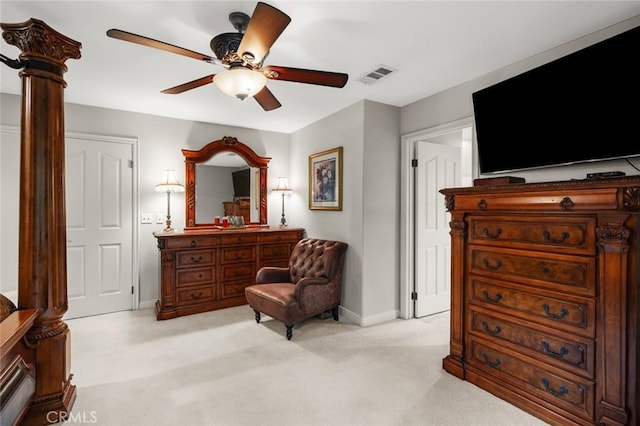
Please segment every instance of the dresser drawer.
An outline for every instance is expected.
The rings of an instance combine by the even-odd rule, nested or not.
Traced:
[[[525,286],[517,286],[502,282],[475,277],[469,277],[469,289],[468,298],[470,303],[501,311],[525,320],[539,323],[546,326],[591,338],[595,338],[595,299],[545,291],[535,290],[535,293],[526,291],[532,289]]]
[[[498,246],[557,252],[569,254],[595,255],[595,219],[590,217],[543,217],[539,216],[470,216],[468,220],[469,226],[469,243],[474,244],[499,245]]]
[[[253,282],[255,279],[256,272],[255,269],[255,264],[251,262],[247,263],[235,263],[231,264],[221,265],[221,280],[225,281],[243,279],[249,279]]]
[[[593,340],[570,335],[563,335],[552,329],[540,326],[533,328],[526,326],[532,324],[525,321],[519,321],[479,311],[478,308],[471,307],[469,314],[469,331],[482,336],[489,340],[494,340],[504,342],[501,344],[512,344],[514,350],[526,350],[527,354],[534,357],[543,362],[585,377],[589,379],[594,379],[594,368],[595,346]]]
[[[185,288],[179,289],[176,293],[177,301],[176,299],[177,305],[185,305],[194,304],[213,301],[215,298],[215,294],[213,285],[208,286],[202,286]]]
[[[499,382],[507,382],[521,391],[544,400],[556,406],[583,418],[589,420],[593,419],[595,405],[594,400],[595,387],[594,382],[541,364],[532,362],[525,357],[504,347],[491,345],[471,336],[468,360],[470,367],[482,370],[496,377]]]
[[[257,235],[252,233],[239,233],[235,234],[231,230],[230,233],[226,235],[220,235],[220,244],[223,245],[244,244],[247,243],[257,243]]]
[[[164,249],[194,248],[201,248],[215,246],[218,244],[218,237],[214,236],[183,236],[185,237],[165,238],[161,240],[164,242]]]
[[[538,287],[588,296],[595,296],[595,287],[596,267],[595,258],[517,250],[493,248],[485,246],[472,245],[469,249],[469,273],[490,276],[505,280],[512,280],[521,284],[527,284]]]
[[[261,243],[275,243],[288,241],[293,242],[297,242],[299,239],[299,235],[298,231],[281,231],[277,232],[267,232],[260,234],[259,238]]]
[[[276,244],[260,245],[260,260],[263,261],[273,259],[284,259],[289,260],[292,249],[291,244],[288,243]]]
[[[191,251],[181,251],[176,254],[176,268],[183,268],[196,266],[203,265],[210,265],[215,263],[215,250],[195,250]]]
[[[244,296],[244,289],[248,286],[255,284],[254,280],[246,278],[248,279],[232,281],[222,283],[221,290],[222,293],[221,296],[222,299]]]
[[[215,283],[215,267],[204,267],[202,268],[196,268],[181,270],[176,271],[176,287],[188,286],[196,284],[209,283]]]
[[[243,261],[248,261],[255,260],[256,246],[240,246],[238,247],[229,247],[220,249],[220,259],[221,263],[225,263]]]

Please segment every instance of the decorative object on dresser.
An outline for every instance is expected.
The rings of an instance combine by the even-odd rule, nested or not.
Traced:
[[[304,235],[304,229],[296,228],[282,229],[256,226],[245,228],[206,229],[169,233],[155,233],[159,249],[160,267],[160,297],[156,304],[156,316],[158,321],[196,313],[246,304],[244,288],[254,283],[256,272],[263,266],[287,266],[291,252],[296,244]]]
[[[309,160],[309,209],[314,210],[342,210],[342,158],[343,148],[339,147],[310,155]]]
[[[254,311],[256,322],[260,322],[261,312],[285,324],[287,340],[291,340],[293,327],[296,323],[331,310],[334,320],[338,321],[338,308],[341,300],[342,274],[344,260],[348,246],[344,242],[306,238],[297,243],[292,253],[287,267],[264,267],[259,270],[255,279],[255,284],[245,288],[245,294],[248,302]]]
[[[451,217],[451,307],[450,354],[442,361],[445,371],[470,382],[554,425],[636,425],[640,423],[638,376],[640,372],[639,328],[640,244],[640,176],[620,178],[465,188],[450,188],[441,190]]]
[[[287,226],[285,215],[284,203],[285,195],[291,192],[291,188],[289,188],[288,181],[286,177],[279,177],[277,185],[273,190],[275,192],[280,192],[282,197],[282,210],[280,226],[283,227]]]
[[[270,157],[262,157],[256,154],[250,147],[230,136],[225,136],[221,139],[213,141],[197,151],[183,149],[182,152],[184,156],[186,179],[185,214],[186,225],[184,230],[211,229],[216,226],[214,222],[215,213],[208,210],[206,204],[199,203],[200,209],[196,205],[198,190],[196,179],[202,184],[202,167],[210,167],[206,165],[215,157],[234,153],[240,157],[259,174],[259,183],[258,217],[257,221],[245,220],[245,226],[267,226],[267,192],[266,188],[267,176],[267,170]],[[207,217],[209,221],[198,221],[196,214],[198,210],[198,217]],[[250,203],[255,201],[249,199]]]
[[[163,172],[162,181],[155,186],[155,190],[159,192],[166,192],[167,196],[167,209],[166,224],[165,228],[162,232],[174,232],[171,221],[170,206],[170,196],[172,192],[184,192],[184,186],[178,182],[175,170],[167,169]]]

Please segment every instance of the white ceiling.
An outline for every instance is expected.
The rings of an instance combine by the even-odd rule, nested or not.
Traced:
[[[349,73],[349,82],[341,89],[280,81],[269,81],[267,85],[282,104],[281,108],[266,113],[253,99],[241,101],[223,94],[211,84],[176,95],[161,94],[161,90],[221,71],[221,67],[174,54],[110,38],[105,34],[108,29],[115,28],[153,38],[211,56],[210,39],[219,33],[235,31],[228,19],[229,12],[239,11],[252,15],[256,1],[0,1],[0,23],[20,23],[32,17],[42,20],[57,31],[81,43],[81,59],[67,61],[65,101],[75,103],[198,121],[290,133],[363,99],[401,107],[487,73],[640,14],[640,1],[365,1],[266,1],[291,16],[292,21],[273,46],[264,64]],[[20,81],[15,70],[2,65],[0,91],[20,95]],[[400,70],[371,86],[358,81],[359,77],[382,64]],[[17,48],[2,41],[0,53],[15,59],[19,52]]]

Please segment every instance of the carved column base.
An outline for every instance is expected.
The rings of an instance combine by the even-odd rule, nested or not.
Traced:
[[[46,372],[47,378],[38,377],[35,398],[23,420],[22,425],[49,425],[67,419],[76,397],[76,386],[71,384],[72,374],[69,374],[71,349],[70,344],[70,333],[67,328],[65,331],[52,337],[47,337],[36,342],[36,372]]]

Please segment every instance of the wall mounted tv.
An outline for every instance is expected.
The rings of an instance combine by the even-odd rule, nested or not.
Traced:
[[[637,127],[640,122],[640,62],[637,55],[640,50],[640,26],[632,29],[479,91],[472,94],[477,139],[480,173],[489,174],[603,160],[640,156],[640,138]]]
[[[250,195],[250,170],[251,169],[247,168],[242,170],[232,172],[232,176],[234,191],[234,198],[248,198]]]

